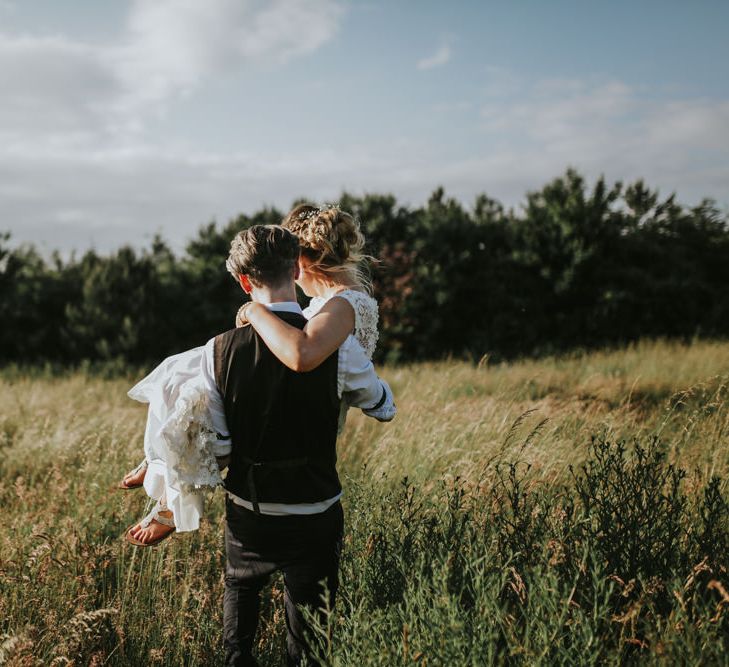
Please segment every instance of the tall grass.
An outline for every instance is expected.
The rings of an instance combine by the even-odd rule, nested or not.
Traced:
[[[384,369],[395,391],[400,415],[386,426],[352,413],[339,446],[346,522],[341,595],[326,624],[318,628],[320,656],[330,665],[622,664],[637,661],[659,664],[729,664],[729,516],[727,480],[729,469],[729,343],[697,343],[688,347],[659,341],[618,350],[494,366],[448,362]],[[222,496],[210,499],[209,519],[197,533],[176,536],[156,550],[135,550],[118,537],[145,509],[144,493],[112,491],[115,480],[139,459],[145,410],[125,397],[130,380],[6,373],[0,384],[0,506],[4,509],[0,537],[0,662],[15,665],[215,665],[221,662],[222,588]],[[282,582],[276,578],[265,594],[257,649],[262,665],[282,665],[284,635]]]

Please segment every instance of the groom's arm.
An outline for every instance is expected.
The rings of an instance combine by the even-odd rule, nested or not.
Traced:
[[[339,380],[338,387],[340,395],[344,398],[349,406],[361,408],[366,415],[382,421],[391,421],[397,413],[393,395],[388,383],[378,377],[373,365],[366,355],[363,349],[354,337],[350,336],[339,349]]]
[[[215,339],[213,338],[205,345],[201,367],[201,373],[208,400],[208,409],[212,425],[217,435],[217,440],[212,449],[222,470],[227,464],[224,459],[228,458],[232,450],[232,443],[225,413],[224,404],[215,380],[214,359],[214,347]]]

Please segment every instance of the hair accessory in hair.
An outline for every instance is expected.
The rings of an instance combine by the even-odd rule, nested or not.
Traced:
[[[299,220],[305,220],[316,217],[323,211],[319,208],[312,208],[309,210],[300,212],[297,216]]]

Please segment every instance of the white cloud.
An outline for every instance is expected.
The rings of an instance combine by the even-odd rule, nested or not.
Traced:
[[[12,232],[16,241],[31,241],[47,251],[55,249],[85,248],[92,244],[105,251],[127,243],[147,247],[152,234],[159,230],[178,247],[195,235],[198,226],[214,218],[224,222],[242,211],[255,211],[265,202],[285,208],[298,196],[304,195],[324,201],[336,199],[344,184],[357,183],[362,172],[375,173],[381,165],[366,154],[354,157],[343,164],[339,152],[324,149],[303,154],[283,154],[262,160],[256,155],[241,153],[219,153],[179,151],[156,147],[102,150],[94,152],[59,152],[38,158],[25,155],[0,155],[0,197],[3,220],[24,219],[23,227]]]
[[[119,91],[119,80],[105,58],[105,52],[94,47],[71,41],[63,37],[8,36],[0,34],[0,87],[3,91],[3,103],[0,107],[0,135],[6,143],[21,142],[25,139],[61,140],[75,141],[79,135],[105,127],[110,102]]]
[[[316,137],[281,143],[291,150],[267,150],[265,155],[208,150],[197,143],[194,126],[183,147],[146,132],[147,122],[185,96],[221,72],[290,60],[319,48],[336,34],[343,9],[334,1],[254,0],[135,0],[117,42],[102,45],[78,42],[62,36],[0,35],[0,228],[12,227],[14,237],[54,248],[87,247],[91,241],[104,250],[129,242],[148,246],[148,235],[160,229],[167,238],[180,242],[190,238],[197,226],[214,216],[222,221],[239,212],[256,210],[265,202],[284,208],[297,196],[335,200],[343,190],[395,192],[400,200],[419,206],[437,184],[465,202],[484,191],[510,205],[520,203],[526,190],[537,188],[572,164],[592,178],[604,173],[613,180],[645,177],[649,185],[678,190],[681,201],[725,193],[729,177],[729,100],[681,99],[677,91],[640,90],[621,81],[546,80],[529,82],[505,68],[485,68],[482,101],[465,93],[450,101],[437,100],[432,135],[404,128],[402,138],[383,132],[379,143],[351,138],[331,149],[313,148]],[[431,68],[448,61],[451,51],[446,46],[418,66]],[[364,122],[384,125],[383,116],[374,115]]]
[[[511,190],[509,181],[514,173],[533,188],[560,173],[570,164],[592,177],[605,173],[608,178],[626,181],[642,177],[652,186],[666,190],[676,190],[684,200],[695,201],[702,196],[723,196],[729,181],[729,132],[729,100],[693,99],[687,100],[662,98],[650,90],[632,87],[620,81],[593,83],[577,80],[549,80],[530,84],[525,82],[507,98],[494,96],[481,108],[482,128],[485,141],[491,146],[489,158],[477,168],[486,176],[484,188],[492,184],[496,196],[502,183],[505,190]]]
[[[128,20],[127,33],[123,43],[115,52],[116,63],[127,87],[128,99],[134,105],[166,100],[173,95],[187,93],[209,75],[237,68],[247,62],[262,60],[281,62],[316,50],[329,40],[337,31],[343,8],[333,0],[272,0],[263,4],[249,0],[135,0]]]
[[[442,45],[436,52],[429,56],[418,61],[417,66],[418,70],[429,70],[444,65],[450,61],[451,57],[451,48],[447,45]]]
[[[692,203],[704,195],[723,195],[729,178],[729,135],[729,100],[718,102],[706,99],[657,101],[618,81],[600,84],[549,81],[524,86],[521,93],[507,100],[492,99],[483,116],[480,139],[477,129],[472,132],[473,148],[445,154],[440,146],[411,139],[390,140],[301,151],[270,152],[264,159],[255,154],[182,149],[139,143],[79,150],[74,147],[52,146],[31,155],[0,144],[0,198],[3,220],[24,219],[25,227],[13,236],[42,244],[46,249],[96,246],[105,251],[128,242],[146,247],[155,230],[179,244],[194,236],[197,226],[215,217],[222,222],[242,211],[254,212],[266,202],[285,209],[297,195],[321,201],[336,200],[344,188],[354,192],[395,192],[401,202],[420,206],[434,187],[442,183],[449,194],[467,202],[483,191],[511,206],[523,202],[525,191],[538,188],[573,164],[591,180],[604,173],[609,181],[642,178],[665,194],[676,188],[681,202]]]
[[[484,131],[507,138],[520,137],[526,150],[540,150],[563,158],[595,163],[628,160],[635,160],[651,170],[660,165],[650,163],[658,156],[673,153],[680,162],[705,150],[729,150],[729,100],[719,101],[706,99],[680,100],[664,100],[651,97],[619,81],[592,85],[578,81],[544,81],[525,89],[518,98],[504,102],[493,100],[481,109]]]
[[[250,187],[259,187],[262,195],[274,197],[273,178],[268,189],[262,186],[260,163],[244,156],[211,156],[199,150],[176,150],[144,130],[180,96],[189,94],[211,77],[225,71],[276,64],[317,50],[336,34],[343,14],[342,5],[335,0],[134,0],[118,38],[101,44],[74,40],[62,35],[12,34],[0,30],[0,90],[4,91],[0,112],[0,230],[10,228],[17,240],[30,240],[50,248],[86,247],[92,239],[103,248],[113,247],[159,225],[169,236],[189,237],[195,227],[217,213],[224,217],[240,210],[241,198]],[[231,185],[231,174],[240,174],[241,181]]]
[[[259,62],[281,62],[316,50],[333,37],[339,25],[343,10],[335,0],[272,0],[263,4],[250,0],[134,0],[124,29],[115,42],[99,45],[75,41],[63,36],[11,35],[0,32],[0,88],[3,92],[3,103],[0,107],[0,138],[12,141],[26,139],[33,144],[50,140],[76,143],[86,137],[96,146],[101,138],[118,141],[140,129],[148,118],[154,117],[174,98],[191,92],[208,77]]]

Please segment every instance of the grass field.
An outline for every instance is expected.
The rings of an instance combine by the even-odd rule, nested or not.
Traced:
[[[346,529],[341,596],[320,633],[322,658],[328,665],[645,664],[729,664],[729,343],[699,342],[689,346],[657,341],[617,350],[493,366],[443,362],[383,369],[396,394],[399,413],[393,424],[382,425],[352,412],[339,446]],[[146,410],[125,396],[133,378],[108,380],[75,374],[59,377],[6,370],[0,380],[0,665],[215,665],[221,663],[222,589],[222,493],[209,502],[209,520],[198,533],[175,536],[156,550],[137,550],[120,541],[120,534],[145,510],[145,493],[111,491],[112,484],[139,459]],[[283,583],[275,579],[264,600],[257,652],[263,665],[284,664]]]

